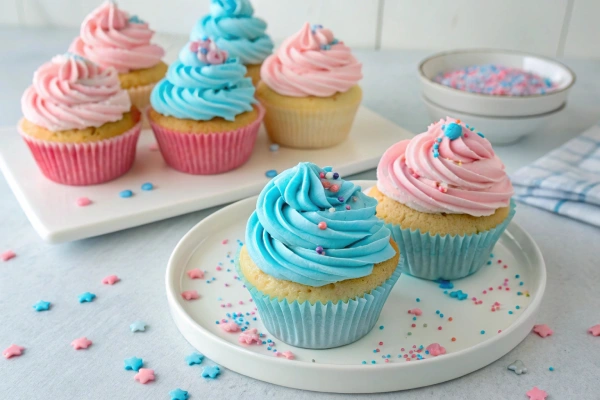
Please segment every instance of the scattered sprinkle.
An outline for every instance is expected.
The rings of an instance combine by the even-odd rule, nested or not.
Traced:
[[[121,198],[129,198],[133,196],[133,192],[130,190],[124,190],[118,193]]]
[[[521,360],[517,360],[511,364],[506,368],[511,371],[512,371],[516,374],[519,375],[527,373],[527,369]]]
[[[109,285],[113,285],[121,280],[120,279],[118,276],[114,275],[109,275],[102,279],[102,284]]]
[[[189,366],[201,364],[205,356],[199,353],[195,352],[185,357],[185,360]]]
[[[143,365],[143,360],[140,358],[134,357],[130,357],[132,358],[125,359],[124,362],[124,369],[126,370],[139,371],[139,370]]]
[[[51,303],[46,301],[40,300],[32,306],[34,310],[38,312],[47,311],[49,310]]]
[[[86,292],[78,296],[79,303],[92,302],[96,297],[96,295],[92,293],[88,292]]]
[[[146,326],[148,326],[142,321],[136,321],[131,324],[130,323],[130,328],[131,332],[143,332],[146,330]]]
[[[278,174],[276,170],[272,169],[271,170],[267,170],[265,173],[265,176],[269,178],[273,178],[274,177]]]
[[[186,300],[195,300],[201,298],[196,290],[188,290],[183,292],[182,291],[181,296]]]
[[[209,366],[203,367],[202,374],[200,375],[204,378],[210,379],[214,379],[219,375],[221,371],[219,367],[220,366],[214,365],[213,366]]]
[[[179,388],[178,388],[169,392],[170,399],[173,400],[188,400],[189,397],[188,392],[183,390]]]
[[[134,377],[134,379],[142,384],[145,384],[151,381],[155,380],[154,370],[150,369],[142,368],[140,368],[138,372]]]
[[[141,190],[146,191],[150,191],[154,189],[154,185],[152,183],[148,182],[141,184]]]
[[[85,197],[81,197],[76,199],[76,204],[80,207],[84,207],[89,205],[93,203],[92,202],[89,198]]]
[[[18,356],[21,356],[23,352],[25,349],[24,347],[13,344],[12,344],[2,352],[2,355],[7,359]]]
[[[553,333],[552,329],[547,325],[545,324],[541,324],[537,325],[534,325],[533,332],[537,333],[540,337],[544,338],[548,336],[551,336]]]
[[[71,346],[76,350],[85,349],[92,345],[92,341],[91,341],[85,337],[81,337],[71,342]]]
[[[187,274],[190,279],[203,279],[204,277],[204,272],[198,268],[197,268],[187,271]],[[216,268],[219,269],[219,267]]]
[[[269,150],[272,152],[275,152],[279,150],[280,146],[277,144],[272,144],[269,146]]]
[[[7,250],[0,254],[0,259],[4,262],[8,261],[16,257],[16,253],[13,253],[15,252],[11,250]]]

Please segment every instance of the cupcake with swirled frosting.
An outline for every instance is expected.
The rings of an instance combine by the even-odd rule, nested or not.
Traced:
[[[515,205],[512,200],[513,188],[502,163],[483,134],[461,121],[449,117],[431,125],[426,132],[393,145],[383,155],[377,168],[377,186],[369,193],[378,200],[377,216],[385,221],[402,253],[401,269],[408,274],[427,279],[458,279],[476,272],[489,258],[490,253],[514,215]]]
[[[311,26],[307,22],[300,31],[283,42],[279,49],[262,64],[261,71],[261,81],[257,87],[257,96],[266,109],[265,126],[270,139],[274,142],[288,147],[299,148],[320,148],[331,147],[344,141],[349,133],[362,98],[362,91],[357,84],[362,77],[362,66],[352,54],[350,48],[336,38],[330,30],[318,25]]]
[[[377,201],[363,194],[360,187],[351,182],[342,180],[330,167],[321,168],[311,163],[300,163],[296,167],[286,170],[269,182],[259,195],[256,207],[247,224],[245,245],[241,248],[237,261],[239,274],[249,289],[267,330],[282,341],[295,346],[309,348],[327,348],[340,346],[356,341],[369,332],[376,322],[384,302],[400,274],[397,268],[399,257],[396,245],[390,237],[390,232],[375,215]]]
[[[71,185],[91,185],[115,179],[128,171],[134,162],[137,141],[141,130],[141,114],[131,103],[127,93],[120,86],[117,71],[113,68],[104,68],[77,55],[68,53],[57,57],[44,64],[34,73],[33,84],[26,89],[21,99],[21,106],[24,117],[19,124],[19,130],[44,175],[55,182]]]
[[[127,90],[133,105],[142,111],[149,103],[150,93],[155,84],[164,77],[168,65],[161,61],[165,53],[161,47],[150,42],[154,34],[145,21],[118,8],[117,4],[112,0],[107,0],[84,19],[80,29],[80,36],[75,39],[68,50],[87,58],[95,63],[105,67],[114,67],[118,72],[122,88]]]
[[[148,117],[162,154],[168,165],[182,172],[193,174],[215,174],[225,172],[240,166],[250,158],[261,122],[264,115],[264,109],[254,98],[255,89],[250,78],[245,77],[246,69],[236,58],[229,57],[228,53],[218,48],[211,39],[188,42],[179,53],[179,58],[169,68],[165,78],[156,85],[151,94],[151,106],[148,111]]]
[[[256,85],[260,79],[260,68],[263,62],[272,52],[274,46],[272,40],[266,33],[267,25],[265,21],[254,16],[254,10],[249,0],[211,0],[209,14],[198,20],[191,33],[190,39],[193,41],[198,40],[212,39],[218,47],[228,52],[230,56],[238,58],[247,68],[247,76],[252,78],[253,84]]]

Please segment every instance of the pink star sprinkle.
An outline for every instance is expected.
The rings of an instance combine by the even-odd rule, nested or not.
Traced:
[[[200,296],[196,290],[189,290],[182,292],[181,295],[185,300],[194,300],[199,299]]]
[[[198,268],[197,268],[195,269],[194,269],[187,271],[187,275],[188,275],[190,279],[203,279],[204,277],[204,272],[202,271]]]
[[[240,330],[239,326],[233,321],[229,321],[231,322],[228,322],[220,324],[221,329],[226,332],[231,332],[229,333],[237,332]]]
[[[228,239],[224,239],[222,242],[223,245],[226,245],[228,243]]]
[[[121,280],[118,278],[118,276],[114,275],[109,275],[102,279],[102,283],[106,285],[113,285]]]
[[[9,250],[6,251],[0,254],[0,259],[4,262],[5,262],[12,259],[16,257],[16,253],[13,252],[15,251]]]
[[[439,344],[438,343],[434,343],[429,345],[426,349],[429,353],[431,355],[435,357],[441,355],[446,354],[446,349]]]
[[[422,314],[422,310],[419,308],[409,309],[408,313],[417,316],[421,316]]]
[[[538,389],[536,386],[532,389],[525,393],[529,398],[531,400],[545,400],[547,396],[547,394],[544,390]]]
[[[86,349],[90,346],[92,345],[92,341],[88,340],[85,336],[80,338],[76,339],[71,343],[71,345],[75,350]]]
[[[245,331],[240,334],[238,338],[238,341],[243,344],[247,344],[249,345],[254,344],[258,344],[262,343],[256,328],[252,328]]]
[[[140,368],[138,372],[134,377],[134,379],[143,384],[145,384],[151,381],[155,380],[154,370],[145,368]]]
[[[553,333],[552,329],[545,324],[541,324],[539,325],[534,325],[533,331],[539,335],[540,337],[544,338],[548,336],[551,336]]]
[[[89,205],[93,203],[92,202],[89,198],[85,197],[81,197],[76,199],[76,204],[80,207],[84,207]]]
[[[284,357],[289,360],[293,360],[295,356],[294,355],[291,351],[287,351],[285,352],[277,352],[274,354],[278,357],[280,356]]]
[[[588,332],[592,334],[594,336],[600,336],[600,324],[593,326],[592,327],[588,329]]]
[[[25,348],[14,344],[12,344],[2,352],[2,355],[7,359],[8,359],[15,356],[21,356]]]

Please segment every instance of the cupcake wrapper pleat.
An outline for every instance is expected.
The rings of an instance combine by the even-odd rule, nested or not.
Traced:
[[[401,273],[397,267],[391,277],[382,284],[363,296],[344,302],[340,301],[334,304],[331,300],[325,304],[318,301],[313,305],[306,301],[300,303],[296,301],[290,303],[286,300],[279,300],[263,293],[247,281],[240,270],[239,261],[236,260],[236,267],[239,275],[249,290],[267,331],[280,340],[295,347],[315,349],[324,349],[337,347],[352,343],[360,339],[370,332],[376,324],[382,309],[394,285],[399,278]]]
[[[515,203],[511,199],[509,215],[503,222],[494,228],[481,233],[461,236],[457,235],[448,235],[442,236],[438,234],[431,236],[428,232],[423,233],[418,230],[403,229],[399,225],[387,223],[386,225],[392,233],[393,238],[399,246],[401,255],[400,264],[401,271],[408,274],[422,279],[435,280],[440,279],[449,280],[463,278],[476,272],[490,259],[490,255],[495,245],[515,214]]]
[[[149,118],[151,127],[157,140],[161,153],[167,164],[171,167],[181,172],[198,175],[206,175],[223,173],[243,165],[251,156],[261,123],[265,112],[263,106],[257,106],[259,110],[259,115],[257,119],[247,126],[226,132],[196,134],[178,131],[166,128],[154,122]]]
[[[329,109],[316,110],[307,108],[286,108],[265,102],[263,104],[266,108],[265,125],[269,138],[274,142],[287,147],[307,149],[331,147],[344,141],[349,135],[360,100],[353,105]]]
[[[134,127],[119,136],[95,142],[77,143],[66,143],[46,141],[34,138],[19,129],[21,135],[27,144],[40,170],[48,179],[61,184],[77,186],[98,184],[112,180],[121,176],[130,170],[135,160],[137,143],[141,130],[141,120]]]

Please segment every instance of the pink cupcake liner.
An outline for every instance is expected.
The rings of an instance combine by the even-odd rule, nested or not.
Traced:
[[[137,143],[141,130],[141,119],[134,127],[119,136],[95,142],[79,143],[65,143],[45,141],[31,137],[19,128],[19,132],[27,144],[40,170],[48,179],[61,184],[78,186],[98,184],[112,180],[128,172],[132,166],[135,158]]]
[[[249,125],[227,132],[204,133],[198,134],[184,132],[166,128],[156,123],[149,118],[151,126],[164,159],[169,166],[181,172],[197,175],[209,175],[227,172],[240,166],[247,162],[252,153],[259,129],[265,113],[264,107],[256,105],[259,111],[259,117]]]

